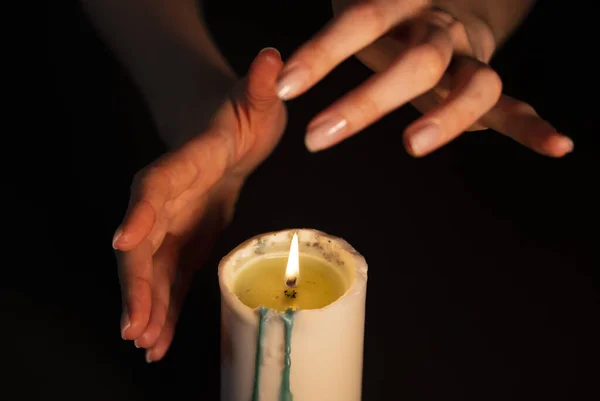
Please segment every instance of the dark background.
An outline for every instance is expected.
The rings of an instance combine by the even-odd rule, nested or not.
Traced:
[[[504,81],[506,93],[530,102],[561,131],[575,139],[575,152],[557,161],[537,155],[495,132],[468,133],[425,159],[413,159],[401,149],[401,132],[418,114],[408,105],[341,145],[319,154],[309,154],[303,147],[304,129],[311,116],[369,76],[369,71],[356,60],[349,60],[302,98],[289,102],[289,125],[280,146],[246,183],[233,224],[215,250],[212,262],[198,274],[182,316],[172,348],[164,360],[147,366],[141,352],[119,337],[120,296],[110,239],[124,212],[131,175],[163,151],[144,106],[122,69],[96,36],[75,2],[56,2],[48,12],[48,49],[51,90],[40,100],[51,113],[43,122],[46,138],[26,160],[37,170],[9,188],[7,219],[11,254],[19,259],[19,269],[4,268],[2,300],[4,363],[9,373],[0,391],[13,399],[51,398],[96,400],[217,400],[218,396],[219,303],[216,272],[218,259],[241,241],[260,232],[300,226],[320,229],[348,240],[368,259],[370,270],[365,349],[364,400],[465,400],[598,399],[599,286],[595,276],[598,265],[598,128],[595,23],[593,13],[564,2],[542,1],[522,27],[492,61]],[[208,18],[217,42],[241,75],[262,47],[276,46],[285,58],[332,16],[328,1],[270,1],[229,4],[208,3]]]

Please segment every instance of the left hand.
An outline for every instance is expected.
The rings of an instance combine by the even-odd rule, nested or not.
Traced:
[[[146,360],[150,362],[162,359],[172,342],[182,303],[189,289],[193,275],[202,265],[216,240],[232,218],[239,193],[246,179],[274,149],[282,135],[287,121],[287,113],[284,105],[275,93],[275,81],[284,63],[275,49],[264,49],[254,59],[245,78],[239,80],[207,124],[200,108],[206,105],[203,98],[207,96],[214,97],[207,90],[197,103],[187,103],[180,98],[173,99],[180,105],[187,105],[174,121],[167,122],[174,115],[169,112],[154,118],[167,123],[162,126],[184,132],[162,132],[162,138],[187,138],[182,144],[159,158],[138,172],[133,181],[130,204],[123,222],[114,234],[113,245],[117,254],[123,302],[121,333],[123,339],[133,340],[136,346],[146,349]],[[162,113],[158,108],[153,113]]]
[[[491,128],[512,138],[538,153],[553,157],[561,157],[573,150],[573,141],[559,133],[528,104],[502,94],[502,83],[498,74],[487,65],[497,45],[490,28],[469,9],[469,0],[445,0],[444,5],[460,10],[460,22],[449,14],[433,6],[436,2],[429,0],[364,0],[347,5],[352,0],[333,0],[336,16],[325,28],[297,50],[286,63],[278,82],[278,93],[282,99],[287,100],[304,93],[349,56],[355,55],[376,73],[369,79],[313,118],[307,127],[306,144],[311,151],[326,149],[357,133],[400,106],[410,102],[424,115],[407,127],[404,133],[404,143],[408,152],[414,156],[423,156],[446,144],[466,131]]]

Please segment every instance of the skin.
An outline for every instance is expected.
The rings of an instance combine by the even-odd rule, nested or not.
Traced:
[[[525,0],[440,0],[434,4],[446,11],[434,10],[429,0],[376,0],[351,3],[347,0],[333,0],[334,19],[283,63],[277,51],[269,48],[258,54],[245,77],[237,77],[212,41],[196,0],[81,0],[95,28],[131,74],[149,106],[159,133],[170,151],[137,173],[133,180],[129,207],[113,238],[122,289],[123,309],[120,327],[122,337],[145,349],[147,362],[163,359],[172,341],[179,312],[194,272],[210,251],[215,240],[233,216],[235,203],[246,178],[273,151],[286,126],[286,111],[283,101],[302,95],[348,57],[355,56],[373,70],[374,76],[316,115],[307,127],[306,146],[312,151],[324,150],[355,134],[397,108],[410,102],[424,114],[404,130],[404,148],[414,156],[424,156],[466,131],[490,127],[543,154],[558,158],[573,150],[572,140],[558,133],[528,105],[502,94],[502,79],[487,65],[495,50],[518,25],[534,2]]]
[[[458,20],[449,13],[432,8],[433,2],[426,0],[383,0],[355,2],[348,0],[333,0],[335,18],[309,41],[299,48],[287,62],[278,85],[279,94],[287,100],[302,94],[348,57],[355,55],[376,73],[370,79],[321,112],[309,123],[306,144],[310,150],[316,151],[328,148],[359,132],[385,115],[411,101],[424,115],[405,129],[404,142],[407,151],[414,156],[423,156],[446,144],[466,131],[491,128],[514,139],[533,150],[550,157],[561,157],[573,150],[573,141],[559,133],[528,104],[502,94],[501,78],[487,64],[497,47],[516,26],[515,7],[522,16],[533,2],[508,0],[492,2],[466,0],[441,2],[467,23]],[[502,19],[503,12],[489,13],[495,17],[487,20],[473,13],[483,3],[489,3],[499,11],[512,10]]]
[[[258,55],[251,66],[247,77],[241,80],[231,96],[218,111],[210,127],[180,147],[166,154],[137,175],[132,186],[131,205],[122,225],[115,234],[113,245],[117,253],[124,308],[121,324],[122,338],[135,341],[135,346],[147,349],[146,358],[148,362],[162,359],[172,341],[176,320],[194,271],[208,254],[217,236],[230,220],[238,193],[247,175],[262,162],[275,147],[283,132],[286,120],[285,108],[275,91],[275,81],[283,64],[277,50],[267,48]]]

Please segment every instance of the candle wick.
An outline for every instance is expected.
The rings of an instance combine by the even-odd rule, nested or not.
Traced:
[[[295,288],[296,287],[297,279],[296,277],[289,277],[291,278],[287,278],[286,283],[287,287],[291,288]]]

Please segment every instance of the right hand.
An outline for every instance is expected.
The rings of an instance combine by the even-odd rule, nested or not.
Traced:
[[[495,30],[480,14],[493,14],[511,25],[519,19],[519,12],[527,8],[517,3],[531,3],[523,0],[500,1],[496,0],[333,0],[335,17],[322,29],[295,51],[286,62],[278,84],[280,96],[287,100],[300,96],[316,84],[347,58],[355,56],[375,72],[370,78],[318,113],[308,125],[305,143],[312,152],[326,149],[358,133],[394,110],[410,102],[424,114],[405,128],[403,137],[406,150],[415,157],[424,156],[447,144],[467,130],[482,130],[488,127],[508,136],[537,152],[552,157],[561,157],[573,150],[573,142],[538,115],[530,105],[502,94],[502,80],[487,63],[495,50],[497,34],[506,23],[494,24]]]
[[[208,129],[157,160],[137,173],[133,182],[129,207],[122,224],[116,232],[112,243],[117,252],[123,303],[121,330],[123,339],[134,340],[137,347],[145,348],[147,362],[157,361],[165,355],[171,343],[180,307],[189,287],[193,273],[203,262],[219,234],[231,219],[238,194],[247,176],[272,152],[282,135],[286,122],[286,110],[275,90],[275,82],[283,64],[278,51],[265,48],[254,60],[245,79],[241,80],[217,112]]]

